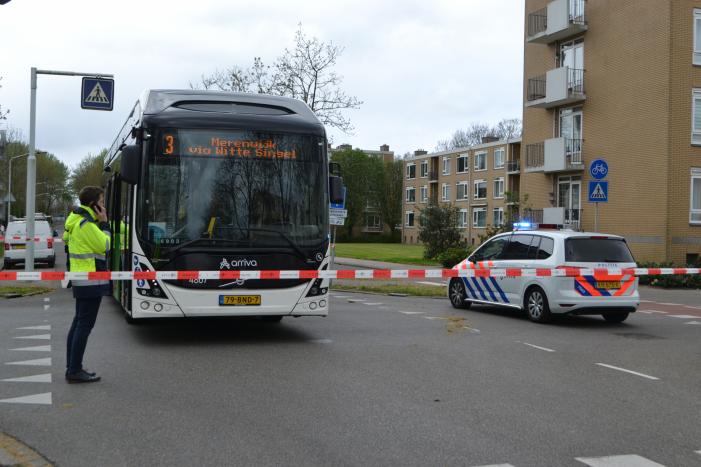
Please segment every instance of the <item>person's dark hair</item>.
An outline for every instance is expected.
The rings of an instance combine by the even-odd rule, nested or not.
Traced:
[[[104,194],[104,190],[102,188],[95,186],[87,186],[82,188],[79,194],[79,198],[81,205],[89,206],[98,202],[100,196]]]

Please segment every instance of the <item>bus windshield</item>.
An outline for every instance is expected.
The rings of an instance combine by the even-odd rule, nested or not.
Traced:
[[[317,246],[327,239],[328,209],[326,168],[323,162],[324,141],[321,137],[295,134],[275,134],[255,131],[166,129],[157,133],[155,146],[149,158],[143,195],[144,208],[140,225],[141,237],[161,249],[171,250],[189,245],[206,248],[213,245],[248,248],[269,247],[283,247],[295,249]]]

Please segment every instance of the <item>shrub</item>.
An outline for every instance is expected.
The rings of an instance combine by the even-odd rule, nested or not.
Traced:
[[[445,250],[437,255],[434,259],[442,264],[446,268],[451,268],[463,260],[470,255],[473,249],[472,247],[453,247]]]
[[[701,288],[701,275],[695,274],[697,275],[679,275],[643,276],[639,276],[639,284],[667,288],[693,288],[691,289]],[[661,263],[649,262],[638,263],[638,268],[662,268],[683,267],[685,266],[676,266],[670,262]],[[689,265],[689,267],[700,267],[697,265]]]

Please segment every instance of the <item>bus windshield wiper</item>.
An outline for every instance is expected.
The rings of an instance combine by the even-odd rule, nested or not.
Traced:
[[[281,231],[273,229],[257,228],[252,228],[248,227],[250,228],[244,229],[250,232],[258,232],[273,233],[277,234],[285,240],[293,249],[298,255],[303,260],[308,263],[312,263],[313,261],[307,258],[307,256],[304,252],[288,235]]]

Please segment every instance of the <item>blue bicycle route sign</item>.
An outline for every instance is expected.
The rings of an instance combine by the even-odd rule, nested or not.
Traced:
[[[597,180],[600,180],[606,177],[608,173],[608,165],[605,160],[601,159],[597,159],[593,161],[592,160],[589,170],[591,177]]]

